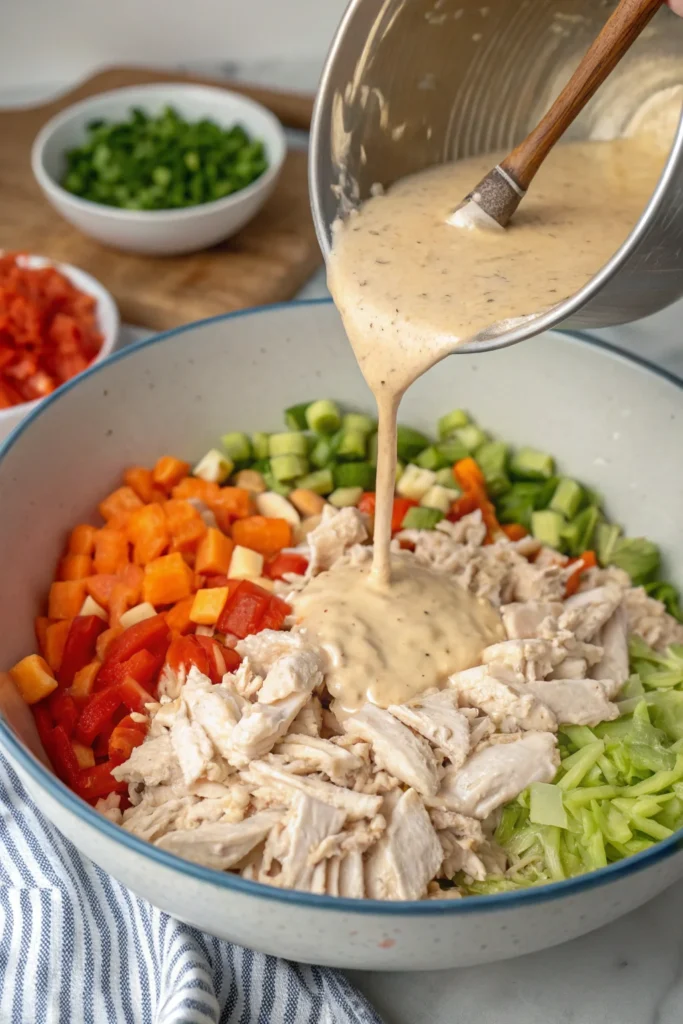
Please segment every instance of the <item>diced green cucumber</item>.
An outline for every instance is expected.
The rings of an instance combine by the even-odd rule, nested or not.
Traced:
[[[348,413],[343,416],[342,423],[342,429],[347,430],[358,431],[367,436],[377,430],[377,422],[365,414],[359,413]]]
[[[271,458],[287,455],[293,455],[305,457],[308,455],[308,441],[306,435],[301,432],[288,432],[286,433],[277,433],[270,435],[269,442],[269,454]]]
[[[437,450],[444,459],[448,465],[452,466],[457,462],[469,456],[469,451],[462,442],[455,435],[436,445]]]
[[[343,461],[363,460],[366,458],[367,440],[367,434],[356,429],[342,428],[341,435],[336,450],[337,458]]]
[[[436,475],[434,471],[418,467],[417,465],[410,463],[405,469],[401,477],[396,486],[396,490],[399,495],[419,502],[423,496],[436,483]]]
[[[570,478],[561,477],[549,505],[549,508],[562,514],[570,521],[578,512],[584,496],[584,491],[581,485],[576,481]]]
[[[437,423],[438,438],[443,439],[448,438],[454,431],[468,425],[470,421],[467,413],[461,409],[455,409],[441,417]]]
[[[437,509],[418,506],[408,509],[401,524],[401,529],[433,529],[444,517],[443,513]]]
[[[266,468],[261,471],[268,490],[287,497],[292,489],[287,483],[277,480],[273,473],[269,463],[268,463]]]
[[[368,440],[368,461],[376,467],[378,458],[378,433],[372,433]]]
[[[322,469],[332,462],[333,458],[333,446],[330,438],[326,437],[318,437],[310,453],[310,462],[316,467]]]
[[[327,435],[334,433],[340,428],[342,420],[338,404],[326,398],[310,403],[306,411],[306,419],[308,427],[316,433]]]
[[[435,484],[427,491],[420,501],[420,506],[440,510],[445,516],[449,511],[451,506],[455,498],[454,492],[448,488]]]
[[[440,486],[444,487],[454,492],[454,497],[461,493],[461,490],[454,478],[452,468],[450,467],[436,471],[435,483]]]
[[[604,522],[599,522],[596,529],[595,538],[595,547],[598,560],[602,566],[607,566],[610,562],[614,548],[621,535],[622,531],[621,527],[616,524],[611,524]]]
[[[531,534],[544,545],[559,550],[563,548],[563,531],[566,522],[562,514],[550,509],[531,512]]]
[[[310,404],[307,402],[294,405],[285,410],[284,415],[285,423],[289,430],[294,431],[304,431],[308,429],[308,425],[306,417],[306,412]]]
[[[364,491],[374,488],[376,471],[374,466],[367,462],[349,462],[336,465],[332,471],[335,488],[361,487]]]
[[[280,482],[289,482],[307,474],[308,470],[308,460],[301,455],[293,453],[287,454],[279,454],[271,458],[270,463],[270,468],[275,479]]]
[[[326,495],[332,492],[335,486],[332,470],[329,466],[310,473],[302,477],[296,481],[296,487],[302,489],[310,490],[319,495]]]
[[[435,471],[449,465],[449,460],[439,451],[437,446],[430,445],[416,456],[414,463],[422,468],[433,470]]]
[[[269,434],[262,432],[256,432],[251,435],[251,442],[253,453],[254,460],[263,460],[269,458]]]
[[[363,488],[359,486],[354,487],[346,487],[338,488],[330,494],[328,500],[334,507],[339,508],[356,506],[363,493]]]
[[[492,497],[496,497],[510,488],[510,482],[507,472],[508,448],[504,443],[491,441],[483,444],[476,450],[475,457],[478,464],[483,472],[488,492]]]
[[[563,536],[567,553],[576,558],[586,550],[593,548],[593,537],[601,514],[596,506],[590,506],[579,512],[565,527],[563,531]]]
[[[221,437],[221,441],[223,448],[228,456],[234,464],[238,464],[248,462],[252,457],[252,447],[249,438],[246,434],[239,432],[226,433]]]
[[[510,463],[510,471],[514,477],[529,480],[546,480],[554,474],[554,460],[551,455],[529,447],[522,447],[513,454]]]
[[[470,424],[456,430],[453,436],[459,440],[467,450],[470,455],[476,452],[479,447],[488,441],[488,435],[475,424]]]
[[[411,428],[399,425],[397,429],[397,446],[398,456],[400,460],[406,463],[413,462],[417,455],[429,445],[429,439],[423,434]]]

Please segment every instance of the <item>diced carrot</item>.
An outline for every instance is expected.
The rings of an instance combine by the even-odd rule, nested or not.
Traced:
[[[595,552],[591,550],[588,550],[583,552],[579,558],[571,560],[571,564],[575,565],[575,569],[566,581],[565,588],[565,598],[569,597],[576,593],[579,587],[581,581],[581,577],[588,569],[597,567],[597,560]]]
[[[102,663],[98,660],[93,660],[77,672],[69,689],[69,692],[73,699],[77,701],[86,699],[93,691],[96,678]],[[97,644],[105,634],[103,632],[98,639]],[[104,632],[113,632],[111,629]]]
[[[131,487],[124,486],[119,488],[110,494],[98,505],[98,509],[103,519],[108,522],[113,519],[119,519],[122,515],[126,516],[142,506],[142,501]]]
[[[192,593],[193,581],[193,573],[180,553],[176,552],[159,558],[147,564],[144,571],[143,590],[143,600],[147,601],[156,607],[175,603],[187,597]]]
[[[95,573],[115,574],[129,563],[128,535],[123,531],[106,528],[99,531],[95,544],[94,567]]]
[[[199,500],[210,506],[211,502],[218,496],[220,488],[218,484],[200,479],[200,478],[187,476],[172,488],[171,494],[173,499],[194,499]]]
[[[154,483],[159,485],[169,491],[190,473],[190,464],[171,456],[163,456],[157,461],[152,474]]]
[[[166,492],[161,488],[156,486],[153,480],[152,471],[144,467],[138,466],[133,466],[126,470],[124,474],[124,483],[133,490],[143,503],[147,504],[166,500]]]
[[[113,589],[119,581],[119,577],[114,574],[97,574],[90,577],[86,580],[86,589],[89,595],[102,607],[106,609],[109,607],[109,603]]]
[[[98,531],[97,528],[88,524],[78,524],[71,532],[68,544],[68,553],[72,555],[81,555],[92,556],[95,544],[95,538]]]
[[[172,499],[164,503],[163,507],[169,532],[171,536],[171,547],[173,551],[194,552],[197,545],[206,534],[207,528],[198,510],[186,500]]]
[[[235,544],[250,548],[266,556],[271,555],[292,544],[292,531],[291,524],[285,519],[252,516],[237,520],[233,525],[232,534]]]
[[[220,487],[218,494],[208,502],[210,508],[214,513],[219,527],[225,532],[229,532],[230,524],[235,520],[251,516],[254,511],[253,494],[244,488],[234,487]]]
[[[501,527],[504,534],[512,541],[519,541],[528,535],[528,530],[520,524],[512,523],[510,524],[506,524]]]
[[[27,704],[34,704],[46,697],[56,689],[58,684],[47,662],[40,655],[34,654],[26,657],[13,666],[10,670],[10,674],[17,686],[23,698]]]
[[[209,528],[197,548],[195,564],[196,573],[215,574],[227,574],[234,546],[234,542],[218,529]]]
[[[169,543],[169,531],[166,517],[161,504],[155,503],[144,506],[132,514],[128,526],[128,538],[134,546],[133,556],[135,563],[139,566],[143,566],[163,554]]]
[[[197,509],[187,500],[173,499],[169,499],[163,503],[163,510],[166,520],[167,528],[172,535],[186,524],[201,518]]]
[[[194,600],[190,614],[190,618],[194,623],[204,625],[214,625],[218,620],[228,598],[229,592],[228,587],[199,590],[194,596]]]
[[[50,624],[50,619],[45,616],[37,616],[34,621],[34,630],[38,644],[44,655],[45,652],[45,647],[47,631]]]
[[[44,650],[45,659],[53,673],[57,674],[61,666],[65,643],[71,626],[71,619],[64,619],[53,623],[47,627]]]
[[[53,583],[50,588],[48,606],[48,614],[51,619],[72,619],[78,615],[86,595],[86,585],[84,580],[76,581],[58,581]]]
[[[115,626],[119,625],[121,616],[130,608],[138,603],[141,595],[144,572],[140,566],[129,563],[118,575],[118,581],[112,589],[109,601],[110,625]]]
[[[142,585],[144,577],[144,570],[139,566],[129,563],[123,569],[119,574],[120,581],[127,586],[130,593],[131,604],[135,604],[139,601],[142,591]]]
[[[172,550],[194,555],[196,549],[207,533],[207,527],[199,515],[196,519],[188,521],[180,526],[173,535],[171,546]],[[187,558],[188,564],[192,564],[195,560]]]
[[[471,457],[467,457],[456,462],[453,468],[453,474],[454,478],[464,492],[467,493],[485,490],[485,478],[477,462]]]
[[[92,574],[92,558],[88,555],[82,555],[70,554],[63,557],[60,561],[58,569],[58,573],[59,579],[64,581],[84,579]]]
[[[71,744],[78,763],[79,769],[85,769],[95,767],[95,756],[92,748],[72,739]]]
[[[104,660],[111,645],[124,631],[121,626],[114,626],[102,632],[98,638],[96,644],[96,653],[97,657],[100,661]]]
[[[192,627],[192,621],[190,618],[190,612],[192,608],[194,599],[193,597],[187,597],[175,603],[165,614],[166,620],[170,630],[174,633],[183,634],[189,632]]]

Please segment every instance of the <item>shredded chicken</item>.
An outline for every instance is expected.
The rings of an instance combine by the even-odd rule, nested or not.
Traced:
[[[483,649],[477,663],[405,703],[344,709],[325,687],[331,652],[315,645],[302,622],[280,631],[265,630],[236,643],[242,664],[215,686],[194,667],[188,674],[164,671],[157,700],[146,705],[147,738],[113,774],[128,785],[128,801],[115,794],[97,803],[98,811],[131,832],[190,861],[272,885],[344,897],[400,900],[461,898],[461,889],[437,880],[504,875],[510,865],[493,838],[501,808],[534,782],[552,782],[559,762],[556,730],[564,724],[593,726],[619,717],[614,701],[629,675],[628,640],[633,633],[659,649],[683,640],[683,627],[619,569],[593,569],[584,575],[577,593],[565,600],[568,560],[530,538],[488,544],[480,511],[453,523],[442,521],[434,531],[404,530],[393,543],[413,546],[415,561],[451,576],[473,596],[489,601],[499,611],[504,639]],[[366,517],[356,509],[326,506],[317,523],[301,534],[301,548],[308,560],[308,573],[277,584],[281,592],[305,589],[312,577],[345,565],[362,565],[370,558]]]

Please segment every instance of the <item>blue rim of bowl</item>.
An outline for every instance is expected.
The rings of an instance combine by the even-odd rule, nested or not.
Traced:
[[[258,191],[273,184],[279,176],[287,156],[288,146],[284,128],[278,118],[264,105],[244,94],[217,86],[183,82],[171,83],[150,83],[139,86],[127,86],[97,94],[75,102],[57,113],[40,128],[32,143],[30,156],[31,170],[39,186],[48,194],[52,188],[62,201],[67,202],[83,212],[93,213],[98,211],[116,215],[119,221],[138,222],[141,215],[152,223],[155,218],[159,220],[162,215],[169,219],[181,221],[206,210],[215,213],[236,205],[238,197],[242,199],[256,195]],[[152,210],[131,210],[85,199],[70,192],[48,172],[44,162],[44,148],[53,131],[76,112],[85,109],[97,100],[123,92],[144,89],[151,91],[157,89],[161,92],[165,86],[177,88],[181,86],[189,90],[212,90],[235,98],[267,115],[277,126],[282,151],[278,160],[271,160],[260,176],[242,188],[226,196],[189,207]]]
[[[327,896],[280,889],[195,864],[177,857],[128,832],[111,822],[71,791],[44,767],[24,746],[0,714],[0,736],[4,753],[8,752],[26,774],[66,811],[109,838],[151,862],[206,884],[265,900],[270,900],[311,909],[386,916],[466,916],[470,914],[510,910],[522,906],[533,906],[601,887],[611,882],[626,878],[667,859],[683,848],[683,829],[647,850],[585,875],[514,892],[471,897],[461,900],[400,901],[395,902]],[[53,402],[58,401],[82,380],[99,372],[110,364],[130,357],[143,348],[160,343],[199,327],[263,313],[302,307],[332,306],[331,299],[322,298],[254,307],[193,322],[139,341],[115,352],[102,362],[91,366],[47,398],[20,423],[0,445],[0,463],[22,434]],[[615,359],[636,365],[642,370],[662,378],[683,392],[683,379],[664,369],[604,341],[579,332],[561,332],[569,342],[600,349]]]

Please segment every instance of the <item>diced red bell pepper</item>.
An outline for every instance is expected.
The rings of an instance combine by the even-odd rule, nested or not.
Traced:
[[[31,706],[39,736],[47,754],[51,758],[50,754],[53,729],[53,721],[52,716],[45,700]]]
[[[231,583],[235,585],[240,582],[236,580],[231,581],[227,579],[229,578],[221,573],[216,575],[207,575],[205,579],[204,586],[205,589],[224,587],[229,587]]]
[[[148,650],[164,643],[168,645],[170,641],[170,632],[165,617],[159,614],[142,621],[128,628],[118,637],[113,641],[108,649],[102,672],[111,663],[123,662],[127,661],[135,654],[144,649]]]
[[[80,772],[79,765],[69,737],[63,726],[57,725],[52,731],[50,743],[50,757],[55,771],[59,778],[73,788],[77,785]]]
[[[417,506],[418,502],[412,499],[401,497],[396,497],[393,502],[391,527],[392,533],[399,531],[402,527],[403,521],[409,509]]]
[[[265,629],[272,629],[277,630],[281,629],[287,616],[291,611],[291,607],[283,600],[272,595],[270,601],[259,627],[259,631]]]
[[[241,658],[235,650],[221,645],[223,658],[225,663],[226,672],[235,672],[241,663]]]
[[[79,710],[72,696],[63,690],[57,690],[52,693],[46,702],[54,724],[63,727],[69,737],[73,736],[79,717]]]
[[[291,573],[299,575],[304,575],[308,566],[308,560],[303,556],[293,552],[280,552],[273,557],[265,566],[265,575],[269,578],[274,580],[283,579],[285,575]]]
[[[206,676],[210,676],[210,662],[209,655],[203,645],[199,642],[200,638],[195,636],[181,636],[173,639],[166,655],[166,663],[172,671],[178,673],[182,671],[186,673],[194,666]]]
[[[480,507],[477,499],[474,495],[468,494],[463,494],[454,501],[447,516],[447,521],[456,522],[465,516],[470,514]]]
[[[227,666],[229,660],[232,665],[237,658],[237,665],[241,660],[234,650],[229,651],[221,644],[213,638],[199,635],[194,638],[204,649],[208,657],[209,663],[209,671],[207,674],[213,683],[219,683],[228,669]]]
[[[218,632],[231,633],[238,637],[243,638],[258,631],[261,627],[261,623],[271,601],[271,594],[264,589],[248,580],[242,580],[227,601],[217,623]]]
[[[361,497],[358,503],[358,509],[363,512],[371,516],[375,516],[376,502],[376,496],[375,492],[364,492]]]
[[[95,656],[97,637],[106,629],[106,623],[96,615],[74,617],[68,632],[58,676],[60,686],[65,687],[72,685],[75,674],[92,660]]]
[[[568,579],[565,586],[565,598],[571,596],[577,592],[581,580],[581,576],[589,569],[597,566],[597,560],[595,552],[591,550],[587,550],[577,559],[573,559],[570,564],[574,564],[576,567],[574,571]]]
[[[114,689],[119,693],[121,700],[130,711],[134,711],[140,713],[144,712],[146,703],[150,703],[151,697],[149,691],[132,677],[128,677]]]
[[[124,782],[118,782],[111,774],[111,769],[117,766],[112,761],[108,761],[89,769],[81,771],[76,788],[82,797],[91,802],[107,796],[112,792],[125,793],[128,785]]]
[[[107,660],[101,668],[96,681],[96,687],[98,691],[121,683],[130,676],[142,685],[152,689],[151,684],[156,682],[157,676],[163,665],[166,653],[166,646],[153,652],[146,649],[137,651],[132,657],[125,661],[119,662],[111,662]]]
[[[113,730],[109,739],[108,748],[109,760],[114,764],[120,764],[128,760],[134,748],[142,744],[148,729],[144,723],[135,722],[128,714]]]
[[[76,735],[79,741],[87,745],[91,745],[95,739],[106,727],[110,726],[114,715],[123,702],[121,694],[118,686],[113,686],[94,694],[82,710],[76,729]]]

